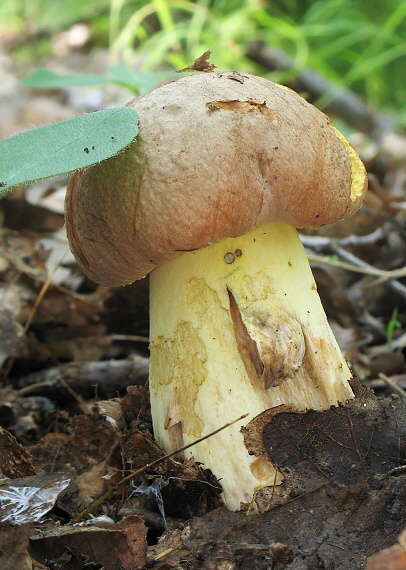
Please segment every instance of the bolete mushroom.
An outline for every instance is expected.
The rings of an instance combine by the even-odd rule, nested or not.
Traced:
[[[81,268],[94,282],[113,287],[131,283],[150,273],[150,391],[155,438],[168,453],[247,413],[244,425],[265,410],[285,403],[293,410],[321,410],[354,397],[348,381],[352,376],[329,326],[319,298],[309,264],[295,228],[306,226],[315,228],[347,217],[358,210],[366,190],[366,172],[357,154],[324,114],[290,89],[254,75],[216,72],[186,77],[142,95],[130,103],[139,114],[140,130],[138,138],[125,152],[105,162],[73,174],[66,198],[66,223],[71,248]],[[280,483],[281,477],[268,458],[251,456],[244,445],[241,421],[187,451],[220,479],[226,505],[234,511],[249,503],[258,489]]]

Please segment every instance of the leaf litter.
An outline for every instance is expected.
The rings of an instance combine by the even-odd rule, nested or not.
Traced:
[[[44,181],[9,194],[0,204],[0,357],[4,381],[0,393],[0,438],[3,503],[9,497],[8,509],[15,508],[21,524],[0,523],[3,568],[32,568],[32,559],[46,568],[144,568],[310,568],[364,568],[377,569],[377,551],[388,560],[404,558],[403,536],[405,491],[404,445],[406,370],[405,299],[406,234],[404,184],[406,164],[378,152],[366,154],[371,188],[365,207],[351,219],[315,232],[302,232],[324,306],[341,347],[360,383],[356,402],[326,411],[297,414],[286,409],[254,419],[245,435],[254,453],[271,458],[283,472],[286,481],[269,496],[256,496],[259,514],[230,513],[221,506],[218,481],[193,459],[181,464],[174,458],[166,458],[153,439],[148,394],[148,286],[147,279],[119,291],[96,286],[81,275],[70,255],[61,260],[66,247],[61,206],[67,177]],[[81,511],[90,511],[78,527],[69,524]],[[271,429],[279,435],[270,448],[267,435]],[[380,269],[385,279],[378,279],[368,267]],[[195,65],[207,71],[208,56]],[[107,494],[107,498],[92,510],[95,501]],[[24,329],[34,306],[30,327]],[[393,280],[401,286],[389,288]],[[59,270],[49,279],[55,265]],[[132,472],[144,470],[132,479]],[[40,494],[46,488],[49,498]]]

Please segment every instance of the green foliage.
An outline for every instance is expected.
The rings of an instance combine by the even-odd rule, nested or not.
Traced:
[[[111,63],[120,63],[131,69],[142,62],[142,69],[148,71],[186,67],[208,49],[213,50],[212,60],[219,69],[233,69],[267,75],[266,71],[246,57],[247,49],[252,41],[261,40],[288,53],[295,60],[295,71],[291,72],[275,72],[270,75],[273,80],[285,82],[304,67],[311,67],[336,84],[349,88],[360,95],[377,108],[401,114],[406,123],[406,102],[404,96],[404,72],[406,60],[406,3],[399,0],[273,0],[164,0],[76,0],[54,3],[44,0],[32,0],[22,3],[11,0],[3,0],[0,4],[0,20],[14,26],[18,23],[36,37],[50,36],[78,21],[90,23],[93,39],[100,45],[109,46]]]
[[[0,193],[8,190],[13,186],[39,179],[62,174],[100,162],[116,154],[130,144],[138,133],[138,115],[132,107],[120,107],[118,108],[95,112],[40,128],[25,132],[7,139],[0,141]]]
[[[137,58],[142,57],[146,69],[154,69],[163,62],[176,68],[185,67],[204,51],[210,48],[213,52],[212,61],[221,69],[258,72],[258,67],[245,56],[249,43],[260,39],[287,52],[295,60],[296,72],[305,66],[313,68],[335,83],[352,89],[378,108],[402,107],[406,115],[403,81],[406,58],[406,3],[395,0],[389,0],[385,3],[369,0],[275,0],[271,3],[258,0],[200,0],[196,2],[185,0],[154,0],[147,2],[111,0],[110,46],[112,54],[130,65]],[[273,73],[273,80],[286,81],[286,73]]]
[[[59,89],[77,86],[88,86],[106,83],[114,83],[127,88],[135,93],[140,94],[150,90],[162,81],[172,76],[174,72],[146,72],[136,71],[120,65],[110,67],[107,75],[85,74],[76,74],[66,75],[60,74],[44,69],[39,69],[34,72],[21,81],[22,84],[29,87]]]
[[[35,36],[59,32],[79,21],[89,21],[96,18],[101,14],[108,16],[110,4],[110,0],[61,0],[61,2],[52,2],[48,0],[30,0],[29,2],[18,0],[2,0],[0,3],[0,30],[26,31]]]
[[[395,329],[397,329],[401,328],[401,324],[398,320],[397,318],[398,314],[398,308],[395,308],[392,313],[391,318],[388,323],[387,325],[386,332],[387,348],[390,352],[392,346],[392,342]]]

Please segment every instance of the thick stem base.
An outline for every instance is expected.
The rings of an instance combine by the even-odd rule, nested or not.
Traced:
[[[324,409],[353,397],[348,381],[351,375],[326,319],[306,256],[295,229],[284,224],[274,223],[257,228],[245,236],[227,239],[198,251],[182,253],[175,259],[165,263],[151,273],[151,360],[150,383],[152,412],[156,439],[165,450],[172,451],[212,431],[245,413],[249,414],[243,425],[265,410],[285,403],[293,410]],[[280,483],[281,477],[267,457],[250,456],[245,448],[240,425],[236,424],[186,451],[187,456],[193,456],[220,479],[226,505],[233,510],[250,503],[255,492],[264,487]]]

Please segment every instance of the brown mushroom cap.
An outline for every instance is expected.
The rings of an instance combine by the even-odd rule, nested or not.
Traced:
[[[198,249],[228,237],[243,235],[259,225],[269,222],[284,222],[297,227],[309,226],[315,228],[349,216],[359,208],[366,189],[365,173],[356,154],[335,130],[326,116],[293,91],[263,78],[226,72],[193,75],[146,93],[129,103],[139,114],[140,132],[136,140],[126,151],[100,164],[72,174],[66,200],[66,225],[72,250],[80,266],[92,280],[108,286],[124,285],[141,278],[162,262],[172,258],[180,252]]]

